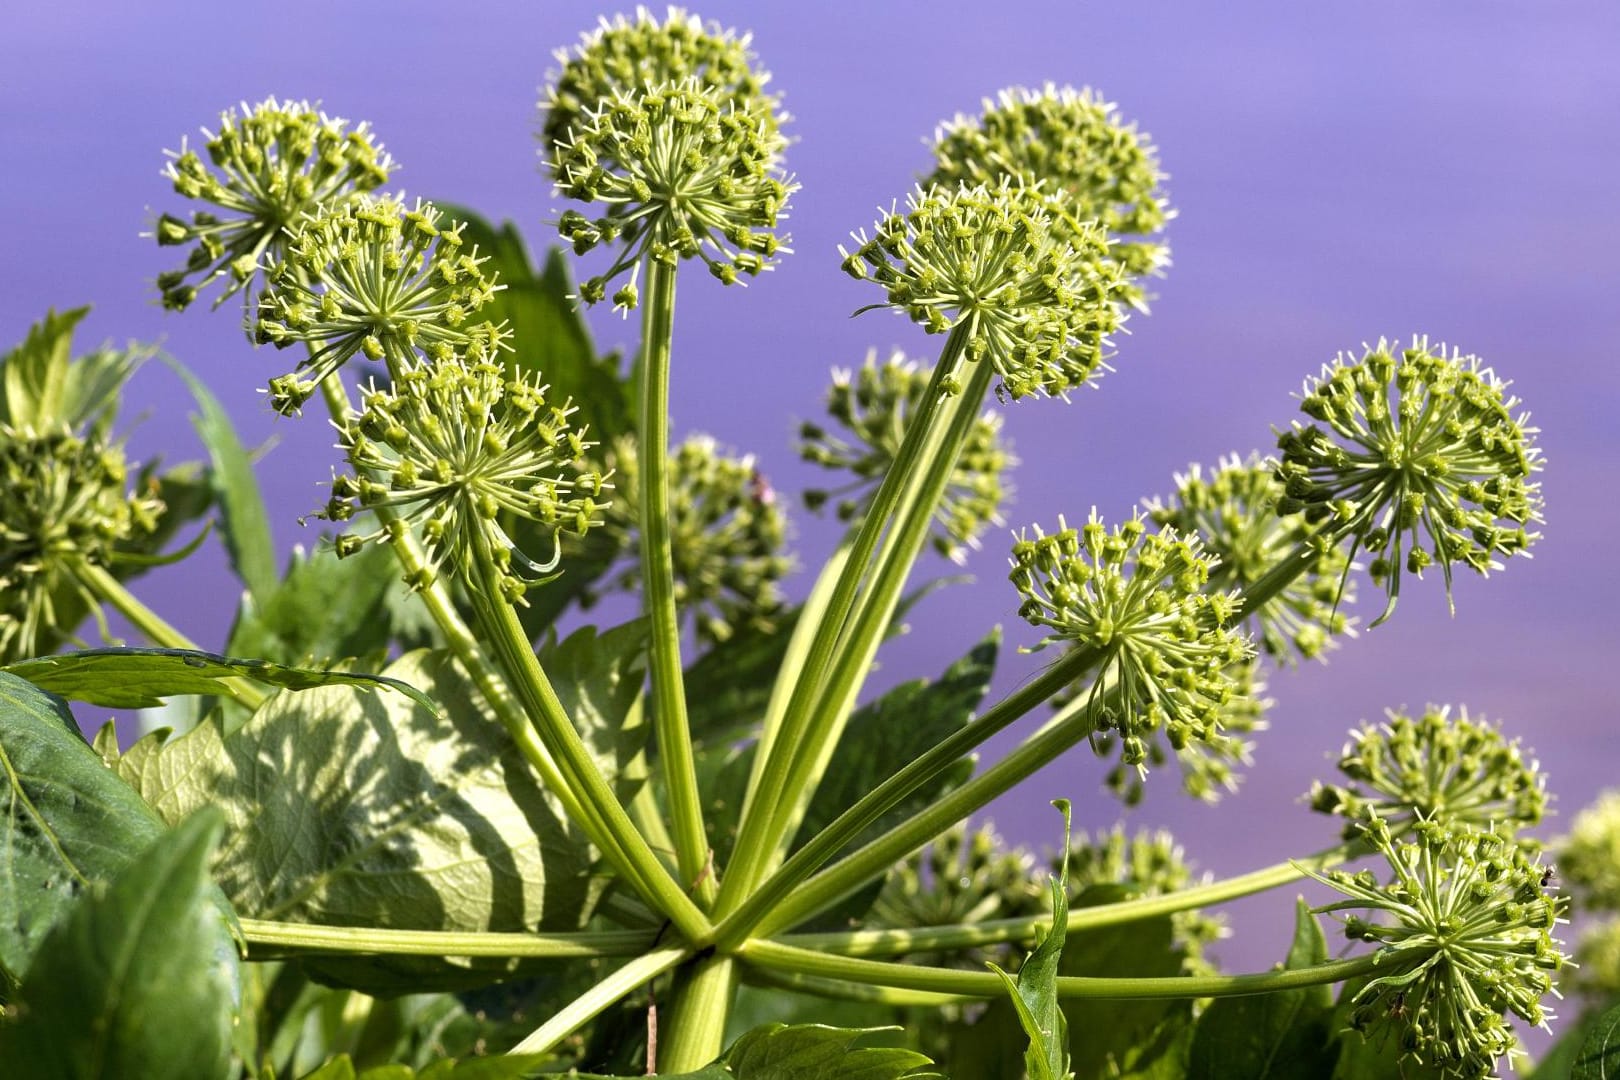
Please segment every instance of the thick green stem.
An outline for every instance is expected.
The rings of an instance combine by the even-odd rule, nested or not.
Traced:
[[[678,964],[690,954],[686,949],[673,947],[652,951],[633,959],[593,986],[583,995],[555,1014],[543,1025],[511,1049],[508,1054],[544,1053],[553,1049],[566,1038],[626,995]]]
[[[255,959],[307,952],[358,955],[476,956],[542,958],[587,958],[640,955],[654,944],[656,931],[606,931],[556,934],[414,931],[285,923],[242,918],[239,925]]]
[[[891,1005],[935,1008],[946,1005],[969,1003],[980,999],[969,995],[943,994],[894,988],[773,970],[761,967],[744,968],[744,974],[749,984],[765,986],[832,999]]]
[[[643,302],[642,354],[638,422],[638,523],[643,584],[650,637],[650,673],[655,726],[661,771],[669,797],[674,845],[680,876],[690,886],[696,886],[701,902],[711,903],[716,891],[712,875],[705,873],[708,849],[689,727],[680,650],[679,614],[676,607],[668,490],[669,391],[676,275],[676,266],[650,256],[645,261],[646,296]]]
[[[1368,853],[1370,849],[1352,842],[1341,844],[1312,855],[1218,881],[1165,894],[1081,908],[1071,908],[1067,922],[1069,932],[1091,930],[1219,904],[1298,881],[1308,876],[1308,871],[1329,868]],[[965,924],[902,929],[870,930],[782,935],[774,940],[786,944],[832,954],[865,957],[895,956],[921,952],[946,952],[1003,943],[1032,943],[1051,922],[1050,916],[1038,915]]]
[[[611,846],[604,851],[617,851],[628,878],[648,902],[665,914],[687,940],[701,940],[710,929],[707,919],[663,866],[623,809],[583,743],[541,667],[516,614],[502,592],[503,575],[488,549],[472,553],[473,575],[469,590],[485,639],[492,644],[526,710],[533,719],[543,745],[561,768],[565,784],[602,819]]]
[[[774,831],[781,822],[775,806],[796,803],[809,782],[813,756],[802,753],[807,731],[816,720],[822,687],[837,658],[848,619],[879,539],[893,516],[908,479],[920,470],[920,458],[941,411],[947,386],[958,381],[958,372],[964,363],[969,330],[965,323],[952,330],[890,468],[878,488],[823,618],[818,623],[805,665],[796,684],[777,738],[759,775],[758,791],[770,793],[771,799],[756,799],[741,819],[732,861],[727,870],[716,910],[726,915],[735,910],[752,894],[781,837]]]
[[[1155,977],[1057,977],[1056,987],[1059,998],[1126,1000],[1199,998],[1254,995],[1336,983],[1374,973],[1378,968],[1378,953],[1299,968],[1238,975]],[[890,987],[898,989],[963,995],[986,999],[998,998],[1006,993],[1005,984],[997,974],[830,955],[763,940],[753,940],[742,949],[741,958],[749,964],[803,975]]]
[[[694,1072],[717,1059],[723,1048],[725,1030],[737,986],[737,964],[730,956],[711,955],[698,960],[688,972],[685,968],[678,975],[672,1005],[664,1012],[658,1027],[656,1066],[659,1073],[679,1073]]]

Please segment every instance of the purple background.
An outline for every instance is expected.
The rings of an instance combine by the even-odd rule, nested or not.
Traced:
[[[1393,622],[1344,647],[1329,664],[1274,676],[1272,722],[1242,795],[1210,808],[1181,797],[1170,774],[1155,777],[1131,824],[1171,826],[1204,868],[1227,874],[1327,845],[1336,829],[1297,803],[1355,723],[1388,707],[1450,701],[1497,719],[1537,749],[1559,798],[1552,833],[1620,772],[1614,710],[1616,459],[1620,116],[1620,7],[1611,3],[1099,4],[844,3],[705,6],[703,15],[748,29],[796,118],[790,164],[803,184],[790,220],[797,255],[747,291],[722,289],[698,272],[685,277],[677,317],[674,424],[758,453],[778,488],[795,492],[806,478],[790,447],[795,419],[816,415],[829,367],[856,364],[870,345],[934,357],[940,341],[887,314],[847,315],[877,296],[838,273],[835,246],[900,195],[928,161],[923,141],[937,123],[1006,85],[1053,81],[1098,87],[1155,138],[1172,178],[1174,263],[1149,317],[1135,317],[1100,391],[1012,408],[1007,427],[1022,460],[1010,525],[1083,518],[1091,505],[1115,521],[1189,463],[1270,446],[1269,428],[1296,416],[1291,393],[1340,349],[1420,331],[1478,354],[1511,380],[1545,432],[1547,525],[1535,559],[1457,586],[1458,618],[1448,618],[1438,579],[1411,588]],[[559,207],[537,170],[535,101],[555,48],[573,43],[602,9],[586,4],[56,4],[13,4],[0,35],[0,217],[0,343],[10,346],[48,306],[96,305],[80,341],[154,339],[209,380],[253,443],[275,442],[261,472],[280,548],[311,540],[294,519],[318,506],[335,455],[322,420],[276,421],[256,390],[289,362],[242,340],[237,307],[172,316],[154,306],[151,280],[178,258],[138,235],[158,211],[181,209],[159,174],[163,154],[240,99],[311,98],[338,115],[370,121],[402,167],[396,180],[409,194],[452,199],[518,223],[538,250]],[[939,594],[918,612],[911,635],[888,648],[875,684],[935,673],[998,621],[1015,647],[1038,637],[1017,621],[999,535],[970,564],[980,584]],[[1037,845],[1057,840],[1052,797],[1073,798],[1079,825],[1101,828],[1120,816],[1083,748],[992,808],[1007,835]],[[136,590],[202,643],[222,642],[236,599],[215,541],[198,558],[143,580]],[[136,455],[197,456],[182,386],[156,364],[133,383],[125,419]],[[1290,891],[1233,910],[1243,936],[1220,949],[1230,965],[1262,967],[1283,950]],[[829,549],[835,529],[798,514],[798,547],[808,565]],[[995,692],[1003,693],[1046,661],[1008,651]],[[601,343],[630,344],[634,327],[593,312]]]

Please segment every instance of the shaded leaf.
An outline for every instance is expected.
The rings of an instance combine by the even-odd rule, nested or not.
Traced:
[[[1606,1020],[1614,1010],[1620,1009],[1620,999],[1611,999],[1596,1007],[1583,1010],[1575,1024],[1564,1025],[1557,1040],[1528,1073],[1529,1080],[1567,1080],[1587,1038],[1598,1025]],[[1527,1071],[1520,1067],[1521,1076]]]
[[[260,660],[237,659],[194,650],[134,648],[108,648],[23,660],[0,668],[47,690],[71,699],[111,708],[146,708],[160,706],[164,697],[188,694],[217,694],[220,680],[238,676],[291,691],[331,686],[347,686],[370,690],[382,687],[395,690],[431,710],[434,702],[411,685],[396,678],[285,666]]]
[[[0,821],[0,983],[17,982],[47,932],[92,883],[112,877],[163,831],[163,824],[147,805],[112,773],[85,742],[64,702],[15,676],[0,671],[0,806],[5,811]]]
[[[1575,1057],[1570,1074],[1570,1080],[1615,1080],[1620,1077],[1620,1006],[1616,1006],[1600,1016],[1590,1028]]]
[[[583,627],[559,643],[549,644],[538,653],[541,665],[599,768],[612,781],[621,800],[629,800],[635,789],[623,778],[627,766],[645,750],[650,730],[638,706],[645,676],[645,656],[648,634],[646,621],[639,618],[598,635],[594,627]]]
[[[1057,996],[1057,979],[1067,931],[1068,903],[1068,882],[1071,824],[1070,803],[1060,800],[1055,803],[1064,817],[1063,857],[1060,874],[1050,877],[1052,924],[1021,966],[1016,979],[992,963],[988,965],[1001,979],[1009,991],[1012,1004],[1029,1042],[1024,1057],[1029,1080],[1065,1080],[1069,1077],[1066,1021]]]
[[[452,1077],[456,1080],[518,1080],[537,1075],[550,1059],[547,1055],[490,1056],[461,1060],[446,1059],[433,1063],[418,1071],[406,1065],[393,1064],[369,1068],[357,1074],[351,1059],[345,1054],[332,1059],[313,1072],[305,1075],[301,1080],[439,1080]]]
[[[864,1047],[856,1045],[864,1036],[888,1030],[884,1028],[849,1029],[818,1025],[767,1024],[745,1033],[713,1063],[694,1072],[657,1074],[671,1080],[901,1080],[937,1080],[942,1074],[925,1068],[933,1062],[916,1051],[895,1047]],[[580,1080],[629,1080],[601,1075],[578,1073]]]
[[[381,545],[366,545],[352,556],[340,560],[329,545],[321,544],[311,555],[295,548],[283,578],[269,591],[260,595],[246,594],[226,648],[234,655],[252,656],[287,664],[326,663],[343,659],[375,656],[385,651],[393,633],[390,593],[405,590],[393,551]],[[342,603],[333,603],[334,596],[342,596]]]
[[[41,431],[64,424],[67,420],[68,370],[74,329],[90,311],[87,306],[58,313],[50,309],[41,321],[31,326],[24,341],[0,359],[0,420],[15,427]]]
[[[143,850],[105,889],[84,897],[50,933],[28,969],[18,1023],[0,1029],[0,1056],[18,1075],[80,1080],[152,1080],[225,1078],[232,1073],[231,1042],[239,986],[236,950],[228,925],[217,907],[207,862],[224,826],[220,814],[206,810],[165,834]]]

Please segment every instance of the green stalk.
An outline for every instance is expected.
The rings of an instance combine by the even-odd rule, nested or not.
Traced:
[[[697,887],[700,900],[707,906],[717,891],[712,875],[704,873],[709,850],[697,780],[686,705],[675,594],[668,488],[669,389],[676,275],[675,265],[650,256],[645,259],[646,296],[643,304],[642,353],[637,449],[639,474],[638,519],[642,573],[650,637],[650,673],[656,735],[661,767],[669,797],[674,845],[681,880]]]
[[[749,968],[745,970],[750,985],[759,985],[836,1000],[854,1001],[888,1005],[936,1008],[944,1005],[969,1003],[979,999],[969,996],[905,990],[760,968]]]
[[[1342,982],[1378,971],[1378,953],[1299,968],[1237,975],[1154,977],[1056,977],[1056,987],[1059,998],[1122,1000],[1202,998],[1255,995]],[[901,989],[996,999],[1008,992],[1002,978],[995,973],[971,971],[835,956],[758,939],[748,942],[739,955],[749,964],[815,977],[837,979]]]
[[[656,1066],[660,1073],[693,1073],[718,1058],[723,1048],[724,1036],[737,984],[737,964],[730,956],[710,955],[699,960],[689,972],[680,972],[666,1022],[659,1025]]]
[[[563,771],[564,782],[600,815],[613,846],[625,863],[628,879],[652,905],[669,918],[679,932],[690,941],[701,940],[711,928],[704,915],[671,876],[636,829],[589,754],[545,674],[512,607],[501,594],[502,572],[496,567],[492,552],[485,549],[469,554],[473,564],[469,592],[484,635],[500,657],[528,714],[533,717],[542,742]]]
[[[195,651],[206,651],[136,598],[114,575],[102,567],[81,559],[72,563],[72,573],[79,583],[100,601],[108,604],[127,619],[148,641],[159,647]],[[220,688],[230,697],[251,711],[256,710],[270,695],[263,688],[248,679],[234,676],[219,680]]]
[[[656,931],[606,931],[556,934],[413,931],[284,923],[246,918],[239,920],[243,935],[251,947],[255,959],[307,952],[358,955],[479,956],[541,958],[589,958],[639,955],[653,946]]]
[[[1297,860],[1292,860],[1218,881],[1165,894],[1082,908],[1071,908],[1067,922],[1068,932],[1092,930],[1215,905],[1289,884],[1307,877],[1309,871],[1327,869],[1370,852],[1367,848],[1350,841]],[[774,941],[826,953],[862,957],[884,957],[920,952],[944,952],[1010,942],[1031,944],[1051,923],[1049,914],[963,924],[915,928],[782,935]]]
[[[761,770],[757,789],[792,805],[802,794],[809,769],[800,749],[815,718],[821,688],[837,656],[847,620],[879,539],[896,509],[907,479],[918,471],[923,448],[938,418],[949,380],[956,381],[965,356],[970,330],[965,322],[951,331],[893,463],[878,488],[823,618],[818,622],[807,660],[794,688],[778,737]],[[723,915],[729,915],[751,895],[776,847],[774,806],[757,799],[742,819],[716,909]]]
[[[510,1050],[509,1054],[544,1053],[550,1051],[579,1028],[632,991],[678,964],[690,954],[685,948],[671,947],[648,952],[630,961],[597,983]]]

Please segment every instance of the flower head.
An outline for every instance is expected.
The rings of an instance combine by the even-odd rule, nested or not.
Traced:
[[[720,92],[689,79],[618,92],[604,100],[555,147],[553,165],[559,191],[569,198],[605,206],[596,219],[570,209],[559,218],[559,231],[578,253],[624,240],[609,270],[582,283],[579,296],[589,304],[606,298],[608,285],[633,267],[644,254],[669,265],[686,258],[700,258],[724,285],[761,274],[787,246],[774,232],[796,185],[778,166],[784,141],[773,120],[728,101]],[[615,306],[626,311],[638,305],[635,276],[612,295]]]
[[[1551,976],[1567,962],[1551,932],[1559,919],[1557,901],[1543,894],[1544,871],[1513,839],[1495,832],[1421,822],[1411,843],[1398,843],[1386,823],[1372,814],[1363,829],[1389,864],[1394,880],[1381,886],[1371,872],[1332,871],[1310,875],[1350,898],[1316,910],[1363,909],[1389,917],[1383,924],[1353,914],[1344,920],[1347,938],[1376,944],[1376,972],[1355,997],[1351,1025],[1366,1033],[1392,1026],[1404,1054],[1451,1077],[1482,1078],[1491,1075],[1496,1058],[1516,1052],[1518,1044],[1505,1018],[1509,1012],[1529,1023],[1544,1026],[1549,1017],[1540,1000],[1554,989]]]
[[[953,186],[959,182],[994,184],[1004,176],[1030,183],[1042,182],[1062,212],[1054,215],[1053,230],[1059,233],[1076,229],[1078,223],[1096,221],[1114,241],[1107,256],[1120,263],[1129,279],[1159,271],[1168,261],[1168,250],[1161,233],[1170,217],[1157,152],[1148,137],[1122,121],[1115,106],[1088,89],[1078,91],[1048,83],[1038,90],[1018,87],[1001,90],[994,101],[985,99],[980,117],[959,116],[938,128],[933,148],[938,165],[923,183]],[[1145,306],[1140,284],[1128,279],[1123,297],[1134,305]]]
[[[1123,278],[1118,264],[1110,258],[1108,237],[1092,223],[1059,233],[1044,190],[1002,178],[996,185],[919,188],[908,196],[905,212],[891,211],[879,220],[870,239],[858,232],[853,252],[840,247],[845,271],[858,280],[872,280],[887,291],[886,303],[936,334],[966,324],[969,359],[991,363],[1014,400],[1033,393],[1060,395],[1095,378],[1109,354],[1109,337],[1122,323]]]
[[[1539,534],[1526,528],[1542,519],[1539,484],[1532,479],[1543,463],[1526,414],[1514,412],[1520,402],[1474,357],[1431,347],[1420,336],[1398,353],[1384,340],[1355,360],[1342,355],[1317,379],[1307,383],[1300,408],[1317,423],[1295,423],[1277,439],[1283,456],[1277,475],[1286,488],[1278,512],[1304,514],[1373,555],[1369,574],[1387,590],[1388,601],[1375,626],[1394,610],[1403,571],[1418,575],[1438,562],[1445,578],[1449,603],[1452,565],[1460,562],[1483,574],[1499,566],[1495,558],[1526,553]]]
[[[345,202],[305,221],[287,244],[284,256],[269,271],[269,286],[260,301],[255,336],[260,343],[274,343],[279,349],[300,341],[310,346],[310,354],[294,372],[270,381],[272,405],[281,414],[296,413],[321,381],[357,353],[398,370],[422,354],[442,361],[457,353],[492,352],[503,345],[503,329],[472,319],[500,286],[482,270],[476,251],[462,251],[461,223],[446,227],[441,211],[420,201],[409,211],[399,200],[366,196]]]
[[[101,617],[97,599],[76,576],[81,566],[105,567],[115,561],[120,549],[155,533],[164,505],[153,492],[129,490],[130,473],[120,444],[108,441],[93,429],[79,436],[62,426],[47,432],[0,422],[0,663],[35,655],[72,630],[87,611]]]
[[[815,510],[836,496],[838,518],[849,521],[864,513],[877,485],[893,464],[910,419],[930,381],[928,373],[897,351],[880,365],[873,350],[858,371],[835,370],[827,399],[827,413],[854,437],[852,442],[818,424],[805,422],[799,431],[802,458],[828,468],[849,470],[856,477],[852,483],[836,490],[812,489],[805,492],[806,503]],[[988,526],[1004,524],[999,510],[1010,489],[1002,477],[1017,462],[1002,436],[1002,417],[988,410],[972,424],[934,516],[933,545],[943,555],[961,563],[964,547],[978,548],[980,536]]]
[[[1182,539],[1172,528],[1150,535],[1139,517],[1109,531],[1094,514],[1081,530],[1070,528],[1060,519],[1058,533],[1048,537],[1037,527],[1033,538],[1020,535],[1013,547],[1011,579],[1023,598],[1019,614],[1032,624],[1051,631],[1036,648],[1060,642],[1101,653],[1101,663],[1087,701],[1098,703],[1096,750],[1108,752],[1117,737],[1122,763],[1144,776],[1161,732],[1177,756],[1197,742],[1219,747],[1231,702],[1245,690],[1234,671],[1252,654],[1244,637],[1228,625],[1235,609],[1235,597],[1207,589],[1212,561],[1195,538]]]
[[[1570,833],[1557,842],[1560,877],[1571,887],[1583,909],[1620,912],[1620,789],[1610,789],[1577,814],[1572,823]]]
[[[670,7],[662,23],[647,9],[639,6],[633,21],[621,15],[610,21],[606,18],[572,50],[559,50],[554,54],[561,67],[547,89],[541,138],[549,162],[556,148],[570,142],[573,131],[586,125],[602,103],[621,93],[632,93],[662,84],[678,83],[691,79],[706,90],[715,91],[721,101],[776,125],[787,119],[779,110],[779,96],[764,91],[771,76],[759,68],[748,37],[703,20],[679,7]]]
[[[737,456],[724,452],[710,435],[692,435],[675,448],[669,459],[671,545],[677,610],[692,614],[700,637],[708,641],[726,641],[741,626],[770,631],[784,604],[778,582],[792,570],[793,560],[786,552],[787,519],[752,455]],[[635,442],[619,438],[602,461],[616,479],[612,499],[604,509],[605,527],[630,535],[638,524],[639,474]],[[642,572],[638,561],[620,573],[613,584],[621,589],[639,593]]]
[[[373,386],[364,392],[361,410],[340,426],[340,446],[348,456],[353,473],[335,477],[332,498],[323,516],[346,521],[357,511],[393,507],[400,515],[390,527],[365,536],[347,535],[338,539],[338,555],[353,554],[363,542],[386,538],[409,522],[420,524],[430,566],[410,584],[419,589],[429,585],[444,562],[487,555],[505,574],[501,585],[513,601],[531,584],[556,566],[556,558],[538,564],[516,549],[501,522],[513,516],[529,519],[558,533],[582,534],[599,520],[606,477],[577,467],[590,445],[568,422],[573,405],[552,403],[536,378],[511,374],[498,362],[454,356],[443,360],[409,361],[399,368],[389,389]]]
[[[1210,574],[1212,588],[1243,592],[1260,580],[1271,568],[1303,545],[1313,544],[1320,554],[1309,569],[1251,615],[1261,648],[1275,661],[1289,664],[1295,657],[1318,658],[1331,646],[1336,635],[1353,633],[1350,619],[1338,611],[1340,603],[1353,599],[1353,590],[1340,591],[1349,562],[1339,545],[1315,541],[1321,530],[1309,525],[1301,514],[1279,516],[1275,506],[1284,492],[1274,476],[1275,463],[1233,457],[1224,459],[1207,474],[1195,463],[1187,473],[1175,475],[1176,492],[1166,500],[1152,499],[1144,505],[1150,519],[1158,526],[1172,526],[1182,535],[1200,535],[1206,552],[1220,559]]]
[[[989,822],[972,829],[964,820],[892,869],[871,909],[871,923],[880,927],[913,928],[981,923],[990,919],[1013,918],[1049,910],[1049,892],[1036,877],[1036,859],[1025,848],[1008,845]],[[969,959],[977,967],[980,956]],[[1008,950],[996,949],[997,956]]]
[[[1577,941],[1576,954],[1578,969],[1576,982],[1581,991],[1599,1001],[1609,1001],[1620,995],[1620,919],[1608,918],[1587,926]]]
[[[1465,709],[1452,717],[1450,707],[1429,706],[1416,720],[1402,711],[1389,711],[1387,722],[1354,730],[1338,764],[1348,784],[1315,784],[1310,796],[1313,809],[1347,818],[1345,837],[1356,838],[1371,812],[1396,835],[1403,835],[1422,821],[1485,828],[1505,826],[1515,830],[1540,824],[1546,808],[1545,780],[1536,761],[1525,756],[1517,739],[1505,739],[1498,725],[1470,718]]]
[[[164,307],[183,310],[212,282],[223,278],[226,284],[215,305],[247,287],[268,258],[278,258],[291,231],[316,210],[386,183],[393,163],[362,122],[351,129],[345,120],[326,116],[307,102],[269,100],[222,113],[218,132],[205,132],[204,157],[187,147],[171,155],[164,172],[180,196],[209,204],[215,209],[194,211],[188,218],[163,213],[153,231],[160,246],[194,245],[183,269],[158,275]]]

